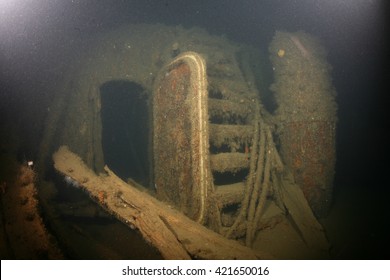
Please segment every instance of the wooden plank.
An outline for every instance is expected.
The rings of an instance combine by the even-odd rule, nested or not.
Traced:
[[[113,173],[109,168],[105,167],[107,174],[97,175],[85,165],[83,161],[75,154],[69,151],[66,146],[62,146],[53,156],[55,169],[65,176],[69,176],[80,184],[91,196],[95,200],[110,213],[114,215],[131,228],[137,228],[145,239],[158,249],[162,256],[167,259],[188,259],[192,258],[205,259],[270,259],[274,256],[262,252],[254,251],[233,240],[229,240],[197,223],[166,204],[124,182]]]
[[[308,247],[321,251],[328,252],[329,250],[329,245],[323,229],[321,225],[317,220],[314,215],[300,187],[293,182],[292,178],[283,179],[280,185],[280,193],[282,201],[286,208],[289,216],[296,227],[302,238]]]

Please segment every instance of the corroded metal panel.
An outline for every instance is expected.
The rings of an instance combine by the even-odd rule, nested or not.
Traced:
[[[156,84],[153,100],[153,128],[154,180],[158,197],[173,204],[191,218],[200,222],[204,221],[206,209],[207,195],[210,190],[212,179],[209,162],[208,127],[207,85],[206,66],[202,56],[192,52],[187,52],[179,56],[162,70]]]
[[[332,189],[334,174],[335,156],[335,124],[331,122],[323,121],[311,122],[292,122],[285,124],[284,132],[281,136],[281,142],[283,145],[283,152],[284,158],[289,166],[291,166],[295,180],[301,187],[314,212],[318,214],[326,213],[331,203]]]
[[[317,39],[303,32],[290,33],[284,32],[276,32],[275,36],[270,45],[271,60],[274,68],[275,82],[270,86],[275,93],[275,99],[278,104],[276,112],[276,122],[280,136],[280,147],[282,156],[288,168],[292,171],[295,180],[301,187],[313,211],[318,217],[326,215],[331,201],[335,163],[335,129],[337,121],[337,106],[335,98],[336,92],[332,84],[331,73],[331,67],[327,61],[326,52]]]

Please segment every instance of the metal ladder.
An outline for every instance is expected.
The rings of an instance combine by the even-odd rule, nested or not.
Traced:
[[[218,59],[207,61],[207,66],[201,55],[192,52],[180,55],[161,71],[154,94],[154,176],[158,197],[173,204],[192,218],[208,225],[216,231],[231,226],[244,195],[245,183],[250,167],[251,148],[254,134],[254,123],[255,115],[259,113],[256,108],[257,95],[247,84],[234,57],[219,55]],[[197,111],[194,104],[199,101],[207,105],[207,114],[202,116],[207,119],[195,121],[191,119]],[[201,141],[195,140],[199,135],[208,141],[208,150],[201,153],[194,153]],[[199,100],[202,83],[202,74],[203,80],[207,80],[207,92],[203,93],[205,100]],[[188,126],[195,126],[201,122],[206,122],[208,128],[201,132]],[[202,157],[206,163],[200,166],[197,156]],[[200,173],[205,174],[203,178],[198,178]],[[196,191],[203,188],[207,191],[201,192]],[[202,68],[208,69],[202,73]],[[199,172],[203,167],[205,172]],[[180,157],[181,161],[175,159]]]

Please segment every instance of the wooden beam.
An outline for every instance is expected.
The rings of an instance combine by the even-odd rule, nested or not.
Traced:
[[[317,220],[314,215],[300,187],[296,184],[294,182],[291,174],[284,180],[282,180],[279,189],[282,201],[288,212],[288,216],[295,225],[306,245],[310,248],[325,253],[329,252],[329,244],[322,226]]]
[[[92,198],[113,215],[130,227],[139,230],[145,240],[149,242],[158,249],[164,259],[270,259],[274,257],[266,253],[254,251],[233,240],[229,240],[190,219],[172,207],[164,203],[126,183],[119,178],[106,166],[105,168],[106,174],[97,175],[87,167],[80,157],[70,151],[65,145],[53,154],[54,166],[57,171],[75,181],[90,194]]]

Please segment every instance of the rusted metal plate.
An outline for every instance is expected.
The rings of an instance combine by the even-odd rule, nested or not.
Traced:
[[[299,122],[292,122],[285,124],[285,128],[280,140],[283,144],[283,156],[285,160],[292,169],[295,180],[301,187],[313,211],[319,216],[324,215],[330,207],[333,184],[335,161],[335,126],[334,122],[326,121],[303,121]]]
[[[162,70],[156,84],[153,100],[153,123],[154,182],[159,198],[170,202],[190,217],[199,222],[204,222],[207,210],[207,196],[211,186],[212,179],[209,161],[208,130],[207,83],[206,66],[202,57],[196,53],[188,52],[179,56]]]

